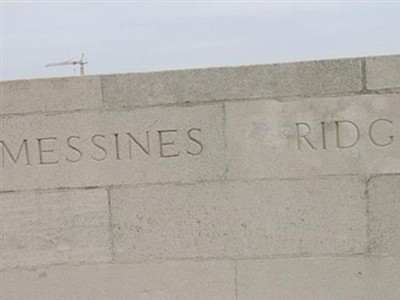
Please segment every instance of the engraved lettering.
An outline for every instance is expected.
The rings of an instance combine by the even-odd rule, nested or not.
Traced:
[[[204,148],[202,143],[199,140],[192,136],[192,132],[197,132],[201,133],[201,129],[199,128],[191,128],[187,133],[189,138],[193,143],[197,144],[199,149],[195,152],[188,150],[187,151],[188,154],[193,156],[197,156],[198,155],[202,152]]]
[[[160,130],[158,131],[159,141],[160,153],[160,157],[166,158],[173,157],[178,157],[180,153],[179,151],[176,151],[172,153],[167,154],[163,151],[165,151],[165,146],[170,146],[170,148],[175,145],[175,142],[173,141],[166,142],[162,139],[164,139],[163,134],[177,134],[177,130]]]
[[[80,139],[80,137],[78,136],[69,136],[67,139],[67,144],[68,148],[72,149],[75,152],[78,157],[74,159],[67,157],[66,158],[67,161],[69,162],[76,163],[80,161],[83,155],[82,151],[72,144],[72,140],[74,139],[79,141]]]
[[[59,160],[60,159],[52,160],[45,160],[44,158],[44,154],[47,153],[54,153],[55,151],[55,149],[54,148],[50,148],[44,149],[44,143],[51,141],[57,141],[57,138],[55,137],[49,137],[47,138],[37,138],[38,143],[39,159],[39,164],[46,165],[57,164]]]
[[[296,124],[297,132],[297,138],[298,150],[301,150],[301,143],[300,138],[303,138],[306,143],[312,148],[310,149],[316,150],[316,149],[306,136],[311,132],[311,130],[310,126],[306,123],[294,123]],[[300,134],[300,127],[304,127],[307,129],[306,133]]]
[[[26,165],[30,165],[30,159],[29,155],[27,139],[24,139],[22,142],[18,152],[16,156],[14,156],[4,141],[0,141],[0,142],[2,146],[2,165],[4,168],[5,162],[5,153],[8,153],[8,155],[10,158],[14,163],[15,164],[17,163],[23,151],[24,150],[26,162]]]
[[[389,120],[385,119],[378,119],[374,121],[373,121],[370,126],[369,129],[369,137],[372,143],[377,146],[380,147],[384,147],[390,145],[393,141],[394,137],[393,135],[389,135],[388,138],[389,138],[388,142],[384,143],[378,143],[373,135],[373,129],[376,124],[381,122],[388,123],[393,126],[393,122]]]
[[[117,132],[115,135],[114,133],[115,146],[116,160],[120,160],[120,156],[119,143],[119,137],[118,139],[119,134]]]
[[[326,137],[325,126],[325,122],[321,122],[322,136],[322,149],[327,149],[326,146]]]
[[[344,120],[342,121],[335,121],[336,131],[336,144],[337,148],[343,149],[350,148],[356,145],[358,142],[360,138],[360,133],[359,129],[356,124],[350,121]],[[340,134],[340,124],[347,124],[352,126],[356,131],[356,138],[353,143],[347,144],[349,145],[344,145],[341,143]]]
[[[97,156],[91,155],[91,158],[96,161],[103,161],[107,156],[107,152],[106,148],[99,144],[98,143],[96,140],[96,139],[100,138],[104,139],[105,137],[105,135],[98,134],[93,136],[92,135],[91,141],[94,146],[102,151],[103,155],[104,156]]]
[[[149,133],[147,130],[146,135],[146,147],[145,147],[140,143],[129,133],[128,132],[126,133],[130,139],[129,140],[129,158],[132,159],[132,141],[145,153],[148,155],[150,155],[150,144]]]

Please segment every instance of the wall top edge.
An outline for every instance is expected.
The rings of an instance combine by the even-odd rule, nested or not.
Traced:
[[[0,80],[0,83],[10,83],[28,81],[37,81],[60,80],[68,79],[87,78],[111,76],[119,76],[142,75],[144,76],[154,74],[160,75],[164,74],[192,71],[211,71],[235,69],[254,68],[275,66],[302,65],[320,63],[322,64],[328,62],[330,63],[348,61],[356,61],[366,59],[393,59],[395,60],[400,59],[400,53],[397,54],[389,54],[373,56],[345,57],[322,59],[298,61],[277,62],[271,63],[266,63],[243,65],[229,65],[223,66],[201,67],[188,68],[168,69],[150,71],[146,71],[114,73],[88,74],[83,77],[77,75],[71,76],[44,77],[34,78],[26,78],[6,80]]]

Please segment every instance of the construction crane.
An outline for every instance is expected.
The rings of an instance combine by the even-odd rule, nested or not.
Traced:
[[[85,75],[85,67],[84,67],[86,63],[88,62],[83,60],[84,56],[84,53],[82,53],[80,60],[75,60],[77,59],[72,58],[66,61],[57,63],[50,63],[45,66],[48,67],[55,66],[72,65],[80,65],[80,75]]]

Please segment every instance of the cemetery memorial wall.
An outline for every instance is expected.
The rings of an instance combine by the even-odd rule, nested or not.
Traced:
[[[1,81],[0,196],[1,255],[0,300],[92,300],[118,299],[153,300],[311,300],[400,300],[400,55],[386,56],[234,67],[9,81]]]

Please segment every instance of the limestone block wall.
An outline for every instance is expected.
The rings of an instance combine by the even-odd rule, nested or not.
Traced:
[[[400,296],[400,55],[389,56],[222,68],[11,81],[1,81],[0,124],[1,193],[0,208],[1,246],[0,299],[5,300],[117,299],[154,300],[311,300],[398,300]]]

